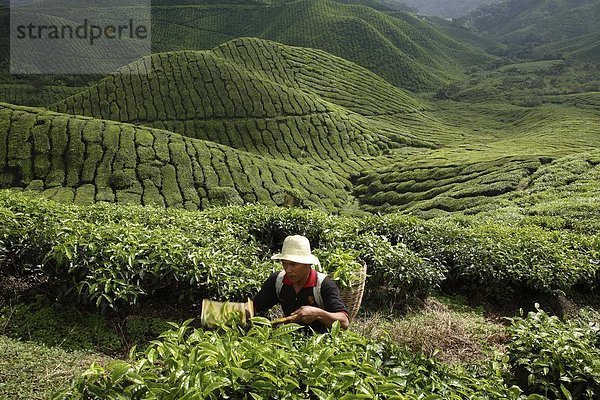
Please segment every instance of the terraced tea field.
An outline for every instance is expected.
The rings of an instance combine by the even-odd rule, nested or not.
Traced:
[[[121,73],[107,78],[89,89],[58,103],[52,108],[60,112],[142,124],[172,131],[186,136],[210,140],[263,155],[286,159],[335,160],[341,165],[344,160],[359,160],[366,156],[378,156],[386,149],[405,146],[432,147],[432,143],[418,140],[415,135],[398,133],[396,127],[373,123],[363,116],[415,114],[413,118],[422,119],[421,114],[428,106],[368,71],[346,61],[317,50],[294,48],[256,39],[238,39],[221,46],[210,52],[180,52],[155,55],[130,65]]]
[[[500,196],[527,189],[531,176],[540,166],[566,155],[598,148],[599,118],[590,108],[557,106],[526,108],[503,104],[476,104],[420,100],[362,67],[319,50],[293,47],[259,39],[235,39],[209,51],[187,51],[153,54],[52,105],[57,114],[5,105],[5,164],[1,185],[41,190],[53,198],[84,203],[102,201],[197,209],[219,204],[261,203],[312,206],[333,210],[395,211],[436,213],[485,210]]]
[[[447,102],[438,104],[442,109],[432,113],[437,119],[458,130],[460,134],[444,132],[429,136],[429,140],[441,144],[441,148],[406,155],[383,167],[353,176],[354,193],[367,210],[374,211],[384,210],[412,212],[438,210],[431,213],[465,211],[476,212],[490,208],[497,208],[501,195],[522,191],[528,188],[533,174],[542,166],[567,155],[594,150],[600,146],[600,115],[583,108],[547,106],[533,109],[500,105],[474,105]]]
[[[104,201],[196,209],[218,204],[264,203],[315,206],[332,210],[353,207],[349,178],[354,172],[383,165],[393,149],[415,151],[436,146],[433,142],[418,139],[411,128],[425,126],[424,121],[430,121],[432,127],[442,128],[428,113],[429,106],[363,68],[319,50],[295,48],[257,39],[238,39],[207,52],[171,52],[145,58],[51,107],[61,114],[4,104],[2,141],[8,145],[3,155],[2,187],[14,186],[43,191],[53,198],[80,203]]]
[[[334,208],[346,206],[348,199],[345,182],[333,175],[297,164],[292,166],[282,161],[263,157],[211,142],[185,137],[165,131],[138,127],[131,125],[52,113],[42,110],[3,104],[0,110],[1,120],[0,141],[7,144],[0,153],[0,165],[3,172],[0,176],[2,187],[25,187],[32,190],[43,190],[47,196],[63,201],[90,204],[101,201],[131,204],[141,204],[198,209],[212,204],[240,204],[245,201],[279,205],[290,204]]]

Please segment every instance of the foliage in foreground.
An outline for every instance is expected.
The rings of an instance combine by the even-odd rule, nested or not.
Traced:
[[[330,333],[308,337],[297,331],[301,326],[293,324],[273,329],[268,321],[255,317],[252,327],[246,332],[237,327],[212,331],[192,330],[188,325],[190,321],[162,334],[161,340],[153,342],[144,353],[129,361],[115,361],[105,368],[95,365],[88,370],[71,390],[57,395],[57,399],[103,398],[118,399],[156,398],[161,399],[221,398],[244,399],[346,399],[367,398],[414,399],[426,396],[431,399],[488,398],[519,398],[521,392],[517,387],[509,388],[503,383],[499,374],[489,374],[485,377],[456,368],[451,368],[432,359],[408,353],[390,344],[372,342],[354,333],[341,331],[337,322]]]
[[[538,309],[524,317],[512,319],[509,331],[511,338],[505,354],[499,355],[493,362],[475,367],[450,366],[420,353],[416,354],[388,341],[374,341],[352,332],[340,330],[339,324],[335,323],[330,333],[311,336],[305,335],[295,323],[274,329],[265,318],[255,317],[250,328],[223,326],[216,330],[208,331],[190,328],[191,319],[165,332],[144,351],[137,354],[131,353],[129,361],[117,360],[106,366],[92,365],[70,389],[57,394],[54,399],[70,400],[83,398],[136,399],[146,398],[169,399],[199,398],[266,399],[418,399],[518,399],[539,400],[548,398],[565,399],[592,399],[598,397],[600,377],[599,316],[596,312],[584,310],[574,319],[564,322]]]
[[[540,310],[536,312],[530,312],[526,318],[514,318],[509,329],[511,337],[507,352],[510,369],[516,383],[528,393],[538,393],[553,398],[565,398],[592,399],[600,397],[600,319],[597,314],[595,318],[581,318],[564,322],[555,316],[551,316]]]

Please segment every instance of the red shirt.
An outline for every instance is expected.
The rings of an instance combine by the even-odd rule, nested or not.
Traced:
[[[309,271],[309,276],[303,288],[311,288],[316,286],[317,284],[317,271],[311,268],[310,273]],[[292,283],[288,278],[286,273],[283,280],[283,284],[287,285],[292,286]]]

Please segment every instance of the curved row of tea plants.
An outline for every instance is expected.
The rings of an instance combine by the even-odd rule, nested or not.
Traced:
[[[73,99],[62,101],[56,106],[59,111],[81,113],[99,118],[130,122],[134,120],[146,121],[197,118],[218,118],[271,117],[283,115],[299,115],[326,111],[329,107],[324,101],[335,104],[362,115],[373,115],[409,113],[430,108],[407,92],[393,86],[375,74],[347,60],[313,48],[293,47],[270,41],[253,38],[238,38],[206,51],[185,51],[158,53],[135,62],[105,79]],[[155,96],[153,105],[156,111],[149,115],[138,95],[139,85],[149,86]],[[144,76],[136,78],[126,76],[133,72],[141,72]],[[109,102],[108,108],[98,108],[98,102]],[[218,95],[229,97],[219,101],[212,89],[217,90]],[[184,86],[194,83],[194,91]],[[173,102],[182,106],[173,108]],[[168,93],[167,88],[173,89],[173,93]]]
[[[592,158],[590,162],[582,162],[582,171],[593,170],[596,164],[593,160],[600,145],[600,117],[594,111],[567,107],[547,106],[530,109],[507,106],[478,105],[470,106],[454,102],[447,102],[443,105],[449,109],[433,113],[441,123],[460,125],[472,131],[459,137],[440,130],[428,136],[419,132],[419,137],[427,137],[431,140],[445,144],[443,148],[425,151],[402,158],[397,157],[385,166],[356,172],[352,176],[353,192],[359,200],[363,209],[375,212],[410,212],[431,216],[445,215],[453,213],[467,213],[472,214],[512,206],[516,203],[535,203],[543,190],[556,193],[564,189],[563,178],[553,181],[550,176],[545,178],[544,189],[533,189],[538,178],[534,171],[547,168],[559,168],[562,163],[572,163],[568,157]],[[598,194],[598,190],[585,183],[586,190],[578,189],[574,183],[566,194],[576,191],[589,197]],[[578,133],[565,135],[566,131]],[[495,133],[482,133],[488,130]]]
[[[546,160],[534,157],[523,158],[511,157],[490,161],[434,165],[412,164],[400,162],[365,173],[355,178],[354,192],[366,209],[375,211],[383,208],[387,211],[418,210],[425,211],[435,209],[450,212],[462,211],[495,201],[494,197],[517,190],[528,184],[528,179]]]
[[[189,138],[163,131],[129,125],[49,112],[43,110],[7,105],[0,105],[0,142],[8,145],[0,147],[0,188],[21,187],[44,192],[47,196],[61,201],[88,204],[99,202],[152,205],[164,207],[206,208],[210,205],[237,204],[252,202],[275,205],[290,204],[335,209],[348,203],[347,182],[325,170],[267,158],[210,142]]]

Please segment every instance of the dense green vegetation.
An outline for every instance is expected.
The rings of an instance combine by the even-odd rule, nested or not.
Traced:
[[[307,338],[293,334],[301,326],[292,324],[273,330],[268,320],[255,318],[253,327],[246,331],[234,327],[215,332],[191,329],[185,323],[161,335],[161,341],[153,342],[139,358],[128,362],[116,361],[106,368],[94,367],[73,389],[58,398],[75,399],[93,396],[125,397],[136,399],[152,397],[167,399],[191,398],[198,396],[209,399],[229,398],[242,399],[280,398],[285,399],[371,398],[376,399],[392,398],[415,399],[428,395],[432,398],[456,398],[486,394],[482,398],[519,398],[519,388],[509,388],[497,377],[471,375],[458,368],[450,368],[425,357],[408,353],[392,345],[369,342],[356,334],[341,332],[337,322],[330,334]]]
[[[419,112],[429,107],[368,71],[346,61],[317,50],[294,48],[256,39],[239,39],[227,43],[209,52],[183,52],[165,53],[142,59],[84,91],[53,106],[59,112],[143,124],[188,136],[216,142],[262,155],[296,161],[300,158],[312,163],[330,160],[337,161],[339,171],[356,169],[364,157],[380,155],[384,149],[405,146],[431,147],[431,143],[416,139],[412,134],[396,134],[392,126],[365,118],[389,115],[415,120],[425,119]],[[342,165],[351,158],[353,165]]]
[[[212,142],[185,137],[165,131],[48,112],[44,110],[3,105],[0,110],[2,125],[0,132],[1,142],[8,145],[2,149],[0,160],[2,171],[0,187],[18,186],[44,192],[47,196],[64,201],[85,204],[97,202],[114,202],[128,204],[140,204],[193,209],[204,208],[211,204],[241,204],[245,202],[259,202],[267,204],[301,204],[333,209],[348,203],[348,197],[344,181],[329,173],[252,154]]]
[[[262,398],[597,399],[600,364],[599,317],[594,309],[577,310],[585,303],[597,309],[600,279],[600,93],[597,4],[586,0],[501,2],[455,22],[414,16],[394,0],[167,0],[153,2],[154,53],[107,76],[0,76],[0,168],[0,194],[0,398],[62,398]],[[259,317],[249,326],[202,330],[197,320],[201,298],[245,301],[279,265],[269,259],[289,234],[307,235],[326,272],[345,288],[357,266],[368,266],[363,313],[350,327],[356,331],[306,337],[293,324],[277,329]],[[0,66],[6,67],[8,15],[3,7],[0,18]],[[516,309],[536,310],[524,316]]]
[[[586,45],[576,46],[570,54],[572,56],[580,56],[591,61],[588,57],[593,51],[587,52],[581,48],[591,45],[597,50],[597,43],[589,42],[593,37],[597,37],[598,31],[598,26],[597,22],[600,16],[600,6],[596,0],[577,0],[573,1],[565,0],[511,0],[479,8],[461,20],[460,23],[473,27],[478,31],[493,37],[499,41],[514,46],[535,46],[553,43],[557,43],[561,48],[560,41],[585,41]]]
[[[490,58],[482,52],[473,49],[442,34],[410,13],[393,11],[402,8],[389,1],[344,1],[314,0],[237,2],[189,1],[181,2],[154,2],[152,10],[152,39],[153,53],[177,50],[207,50],[236,38],[255,37],[272,40],[286,44],[321,49],[354,62],[376,73],[396,86],[411,90],[431,90],[441,83],[446,83],[462,75],[462,68]],[[19,104],[32,106],[41,104],[28,102]],[[0,97],[1,101],[11,101],[9,97]]]
[[[370,7],[319,0],[302,0],[285,2],[268,7],[252,5],[223,5],[219,7],[195,5],[186,7],[158,6],[153,9],[153,40],[155,51],[191,49],[209,49],[235,37],[252,36],[272,40],[286,44],[320,49],[354,62],[378,74],[396,86],[412,90],[426,90],[460,75],[462,67],[485,60],[487,56],[444,36],[419,19],[407,13],[399,13],[389,16]]]
[[[244,209],[218,208],[198,214],[181,211],[134,207],[118,208],[109,205],[88,207],[62,205],[40,198],[28,199],[26,195],[3,192],[3,212],[6,222],[1,235],[2,245],[0,258],[5,266],[4,273],[10,275],[29,276],[41,273],[49,278],[49,284],[58,297],[75,298],[80,302],[102,308],[130,306],[145,298],[173,293],[188,301],[208,296],[220,299],[242,299],[255,292],[274,266],[272,262],[263,259],[264,254],[275,250],[289,233],[300,232],[310,237],[316,248],[331,252],[337,248],[356,249],[355,256],[365,260],[374,277],[373,284],[383,281],[395,281],[394,290],[406,299],[413,299],[426,295],[442,278],[441,268],[425,262],[403,245],[392,245],[385,240],[369,234],[348,236],[356,222],[342,219],[332,219],[325,214],[252,207]]]
[[[549,316],[544,311],[530,312],[527,318],[513,318],[509,331],[513,338],[507,350],[507,357],[516,383],[528,393],[539,393],[552,398],[596,398],[600,392],[600,351],[599,345],[600,317],[596,312],[584,311],[578,317],[565,323],[555,316]]]
[[[511,62],[507,60],[507,64],[498,66],[490,65],[483,69],[476,69],[472,70],[469,78],[440,88],[437,92],[437,97],[464,102],[508,102],[518,106],[533,107],[545,104],[563,104],[580,108],[598,108],[597,98],[600,87],[599,70],[595,64],[558,59],[548,60],[520,62]]]
[[[181,210],[162,210],[132,206],[116,208],[110,205],[82,206],[66,206],[41,198],[2,192],[2,212],[6,222],[1,231],[2,244],[0,256],[8,276],[48,276],[50,289],[59,297],[74,298],[80,302],[102,308],[123,308],[166,293],[177,293],[181,302],[206,297],[241,300],[256,291],[274,264],[263,257],[276,250],[287,235],[299,233],[308,236],[315,248],[328,252],[339,248],[357,250],[354,254],[366,263],[370,276],[368,284],[375,298],[408,304],[424,297],[442,283],[461,288],[485,287],[479,295],[507,301],[511,292],[530,291],[547,294],[575,291],[596,291],[597,235],[548,229],[534,221],[514,226],[499,221],[489,222],[474,218],[424,221],[399,215],[365,218],[333,217],[321,212],[256,207],[211,209],[200,214]]]

